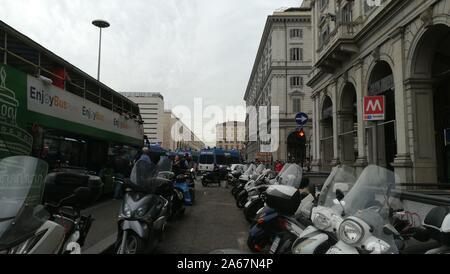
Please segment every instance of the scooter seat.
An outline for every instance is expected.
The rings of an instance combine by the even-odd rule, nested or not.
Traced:
[[[444,233],[450,233],[450,207],[436,207],[430,211],[426,217],[424,222],[424,226],[430,229],[434,229]]]

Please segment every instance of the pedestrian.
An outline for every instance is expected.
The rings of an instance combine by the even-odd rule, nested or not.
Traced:
[[[276,161],[275,168],[276,173],[279,174],[280,174],[280,173],[282,170],[284,166],[283,165],[280,161]]]
[[[173,171],[176,176],[183,174],[185,174],[186,168],[187,168],[186,163],[187,162],[178,155],[175,158],[173,165]]]

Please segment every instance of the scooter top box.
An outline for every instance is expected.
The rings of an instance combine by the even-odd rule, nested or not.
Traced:
[[[290,215],[294,215],[299,207],[301,203],[302,199],[301,193],[295,188],[287,186],[278,185],[269,187],[266,193],[266,202],[267,206],[273,209],[282,214]]]
[[[102,194],[103,184],[100,177],[91,175],[78,171],[64,170],[51,172],[46,178],[45,182],[45,186],[43,202],[57,204],[62,200],[72,195],[76,189],[81,187],[85,187],[89,188],[90,192],[90,197],[88,200],[88,204],[82,205],[81,206],[85,207],[95,202],[99,199]]]

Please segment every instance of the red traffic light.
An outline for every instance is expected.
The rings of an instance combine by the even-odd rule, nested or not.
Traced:
[[[298,132],[298,137],[300,138],[304,138],[306,135],[303,129],[299,131]]]

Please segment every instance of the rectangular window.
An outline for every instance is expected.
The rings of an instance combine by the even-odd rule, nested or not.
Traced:
[[[295,77],[291,77],[290,84],[291,82],[291,87],[303,87],[303,77],[297,76]]]
[[[303,59],[303,49],[301,48],[292,48],[291,51],[291,61],[302,61]]]
[[[290,32],[290,38],[293,39],[302,39],[303,37],[303,30],[301,29],[291,29]]]
[[[293,101],[293,111],[294,113],[298,113],[301,112],[301,102],[300,98],[294,98]]]
[[[340,15],[340,21],[341,23],[346,24],[351,23],[353,19],[352,20],[353,15],[352,14],[353,8],[353,4],[352,2],[348,2],[342,7]]]

